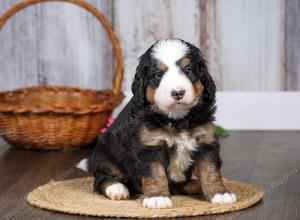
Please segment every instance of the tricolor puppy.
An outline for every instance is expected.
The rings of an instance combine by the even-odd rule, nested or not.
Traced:
[[[167,208],[172,206],[171,195],[178,194],[203,194],[207,200],[213,203],[232,203],[236,202],[236,196],[225,188],[220,174],[221,160],[219,154],[219,145],[215,130],[214,120],[216,87],[208,71],[202,55],[198,48],[182,40],[176,39],[159,40],[147,50],[140,58],[132,87],[133,97],[120,114],[113,125],[104,135],[100,137],[94,151],[89,159],[81,162],[78,167],[83,167],[84,163],[95,178],[94,186],[95,190],[111,199],[117,200],[128,199],[131,194],[140,193],[144,194],[143,206],[149,208]],[[193,172],[197,179],[191,179]]]

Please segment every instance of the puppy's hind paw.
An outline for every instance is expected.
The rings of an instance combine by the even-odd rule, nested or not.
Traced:
[[[124,184],[120,183],[116,183],[111,185],[106,188],[105,193],[107,196],[108,197],[113,200],[121,200],[128,199],[129,197],[129,191],[127,187]]]
[[[148,197],[144,198],[143,202],[143,206],[146,208],[159,208],[157,209],[164,208],[168,208],[172,207],[172,202],[170,198],[168,197],[160,196],[156,196],[158,197]]]
[[[216,194],[210,199],[211,203],[216,204],[228,204],[235,203],[237,200],[236,195],[234,193],[228,192],[223,193],[225,194]]]

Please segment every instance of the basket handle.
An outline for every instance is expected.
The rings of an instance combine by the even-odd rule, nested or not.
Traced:
[[[28,6],[46,2],[65,2],[74,4],[79,6],[85,9],[90,12],[94,16],[95,16],[102,25],[107,33],[107,34],[112,45],[114,50],[114,55],[116,62],[116,68],[114,77],[113,88],[113,94],[119,96],[121,91],[121,86],[123,78],[123,62],[121,49],[119,41],[112,29],[112,28],[104,16],[92,5],[88,3],[83,0],[24,0],[17,4],[7,11],[0,18],[0,31],[8,20],[14,15],[23,9],[28,7]]]

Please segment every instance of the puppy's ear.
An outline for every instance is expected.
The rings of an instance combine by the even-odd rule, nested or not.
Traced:
[[[186,43],[190,48],[190,55],[189,53],[190,58],[196,62],[197,74],[204,88],[202,99],[202,102],[206,103],[209,106],[214,106],[215,102],[216,87],[214,82],[210,74],[209,74],[205,59],[204,59],[203,55],[199,49],[195,46],[191,44],[186,42]]]
[[[190,47],[190,52],[189,56],[190,56],[192,60],[196,61],[197,74],[204,88],[202,99],[202,103],[203,101],[209,107],[213,107],[215,103],[216,86],[210,74],[209,74],[205,59],[204,59],[203,55],[199,49],[195,46],[189,43],[185,43]]]
[[[205,61],[202,57],[199,63],[198,61],[198,69],[200,77],[201,83],[203,84],[204,88],[202,100],[203,101],[208,104],[210,105],[214,105],[215,103],[216,87],[214,82],[210,74],[209,74],[207,66]]]
[[[131,88],[136,104],[140,106],[144,106],[145,105],[145,101],[146,83],[146,76],[148,68],[145,64],[142,57],[140,60],[139,64],[136,69],[136,72],[133,83]]]

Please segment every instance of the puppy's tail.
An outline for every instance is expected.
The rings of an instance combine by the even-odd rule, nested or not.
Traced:
[[[76,165],[77,168],[87,172],[89,172],[89,162],[88,158],[86,158],[82,160]]]

